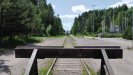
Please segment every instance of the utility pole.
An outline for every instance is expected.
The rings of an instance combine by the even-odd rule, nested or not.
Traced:
[[[94,22],[94,10],[93,12],[93,40],[94,38],[95,29]],[[92,5],[93,11],[96,5]]]

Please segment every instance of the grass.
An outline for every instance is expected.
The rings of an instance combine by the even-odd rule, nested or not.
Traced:
[[[49,69],[45,67],[43,68],[39,71],[39,75],[46,75],[46,74],[48,70]]]
[[[70,45],[71,44],[67,44],[68,47],[72,47],[76,45],[75,39],[70,35],[68,36],[66,36],[64,42],[63,41],[63,46],[67,46],[65,45],[67,40],[67,39],[71,39],[72,44]]]
[[[73,36],[72,35],[68,36],[73,40],[72,43],[73,46],[77,45],[76,44],[76,42]]]
[[[89,70],[91,74],[92,75],[98,75],[91,67],[87,66],[87,67]]]
[[[4,52],[10,49],[14,49],[16,46],[21,45],[26,45],[28,43],[38,43],[42,41],[43,39],[44,41],[44,37],[28,36],[30,37],[26,38],[28,39],[24,38],[24,36],[15,36],[15,39],[11,41],[10,41],[8,37],[4,37],[2,40],[1,42],[0,40],[0,52]],[[61,36],[50,36],[47,38],[60,38],[65,36],[63,35],[59,35]]]
[[[128,50],[133,50],[133,48],[131,47],[127,47]]]
[[[91,75],[97,75],[97,73],[91,68],[89,68]]]
[[[14,49],[16,46],[21,45],[26,45],[28,43],[37,43],[41,42],[44,38],[45,37],[39,37],[31,36],[27,39],[25,39],[25,38],[20,36],[16,36],[14,40],[11,41],[6,38],[2,38],[4,39],[0,42],[0,52],[4,52],[10,49]]]
[[[46,36],[49,38],[60,38],[65,36],[63,35],[60,35],[56,36]]]
[[[45,37],[30,37],[26,40],[24,41],[27,43],[37,43],[41,42],[44,38]]]
[[[81,75],[88,75],[88,74],[85,68],[83,68],[83,73],[82,71],[83,74]]]
[[[39,70],[39,74],[37,75],[46,75],[49,69],[50,68],[53,61],[54,60],[50,60],[49,62],[48,60],[48,65],[45,66]],[[52,75],[51,71],[49,75]]]
[[[8,49],[2,48],[0,48],[0,52],[3,52],[7,50]]]
[[[63,41],[63,46],[64,46],[68,38],[68,36],[66,36],[64,42]]]
[[[97,73],[90,67],[88,66],[90,65],[86,65],[90,73],[90,75],[98,75],[98,73]],[[88,74],[85,67],[83,67],[83,70],[82,75],[88,75]]]

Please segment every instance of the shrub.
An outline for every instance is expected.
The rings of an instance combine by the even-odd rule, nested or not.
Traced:
[[[105,34],[101,34],[101,38],[113,38],[122,37],[122,34],[120,33],[103,33]]]
[[[131,40],[132,38],[132,30],[130,26],[129,28],[127,28],[123,34],[123,38],[126,39],[127,39]]]

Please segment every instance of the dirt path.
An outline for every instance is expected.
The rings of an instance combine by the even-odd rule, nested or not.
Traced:
[[[16,58],[15,59],[15,55],[14,50],[10,51],[10,52],[0,55],[0,75],[22,75],[24,71],[29,59],[21,58],[22,59]],[[46,38],[43,42],[35,44],[33,45],[44,46],[62,46],[63,44],[63,42],[65,38],[64,37],[62,38]],[[45,65],[46,63],[49,59],[44,59],[46,60],[40,59],[38,59],[38,63],[39,67],[38,65],[39,68],[44,67],[41,65]]]
[[[92,45],[90,46],[95,45],[93,46],[97,45],[101,45],[99,46],[104,45],[109,46],[113,45],[111,46],[120,46],[124,49],[123,52],[123,59],[111,59],[110,62],[113,69],[115,73],[115,75],[133,75],[133,66],[132,68],[133,64],[133,50],[129,50],[125,49],[128,47],[126,46],[131,46],[130,43],[126,42],[128,41],[125,42],[121,40],[122,41],[115,39],[116,40],[112,39],[113,40],[109,39],[104,39],[106,40],[102,39],[95,39],[83,38],[79,38],[75,37],[75,38],[77,45],[87,46],[90,45],[88,46]],[[85,59],[87,64],[91,67],[96,71],[97,71],[101,68],[100,67],[101,60],[97,59]]]
[[[82,75],[83,69],[82,64],[80,60],[81,59],[77,59],[71,58],[72,59],[68,58],[70,59],[64,58],[58,58],[57,62],[56,62],[54,67],[53,70],[53,75]],[[73,48],[74,46],[74,42],[73,44],[74,40],[72,38],[68,37],[65,42],[64,47],[67,48]]]

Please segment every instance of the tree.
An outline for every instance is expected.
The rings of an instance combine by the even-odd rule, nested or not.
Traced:
[[[94,32],[96,33],[100,31],[101,33],[102,23],[106,24],[105,25],[105,29],[106,29],[105,31],[109,33],[110,33],[110,26],[111,24],[116,26],[117,24],[120,28],[122,34],[124,30],[125,31],[129,26],[131,26],[132,23],[131,22],[132,9],[127,7],[127,5],[125,4],[121,5],[123,6],[119,6],[114,8],[104,9],[96,10],[92,10],[87,12],[83,12],[82,14],[75,18],[72,29],[71,28],[71,33],[75,34],[74,35],[78,34],[82,34],[85,35],[83,34],[88,33],[92,34],[93,32],[93,21],[94,23],[94,30],[95,30]],[[125,18],[126,18],[127,19],[125,23]],[[125,17],[125,13],[126,13],[126,17]],[[126,27],[125,25],[126,23]]]

